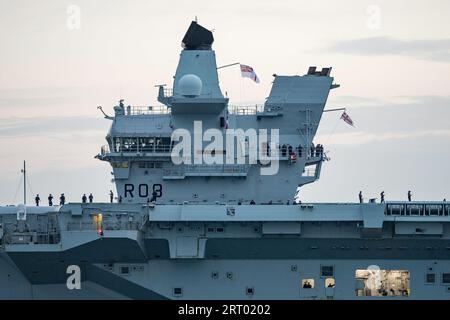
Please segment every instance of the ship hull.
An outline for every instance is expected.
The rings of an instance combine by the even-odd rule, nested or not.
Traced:
[[[7,254],[0,254],[0,299],[134,299],[215,300],[286,300],[319,299],[353,300],[378,299],[397,300],[426,299],[437,300],[450,298],[450,284],[444,283],[441,275],[450,270],[450,260],[404,259],[254,259],[153,260],[142,263],[126,263],[102,264],[86,262],[80,266],[82,277],[80,288],[70,290],[67,286],[67,264],[54,262],[44,263],[30,276],[22,272]],[[378,290],[358,290],[356,270],[370,270],[371,266],[376,266],[383,270],[397,270],[408,273],[407,291],[383,294]],[[321,274],[322,266],[333,266],[333,274],[329,276]],[[426,274],[431,271],[437,275],[434,283],[426,283]],[[305,280],[314,281],[313,288],[304,288],[302,284]],[[123,275],[120,270],[124,266],[129,267],[129,273]],[[334,287],[328,288],[326,282],[333,278]],[[175,293],[174,288],[181,288],[181,293]],[[247,289],[251,288],[252,295]]]

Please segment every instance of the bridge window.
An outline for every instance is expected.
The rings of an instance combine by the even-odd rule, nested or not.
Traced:
[[[170,137],[113,137],[112,140],[112,144],[111,149],[115,152],[170,152],[172,148],[172,142]]]
[[[122,138],[123,148],[123,152],[137,152],[137,138]]]
[[[407,270],[391,270],[369,269],[364,269],[355,271],[356,286],[355,290],[356,296],[410,296],[410,272]]]

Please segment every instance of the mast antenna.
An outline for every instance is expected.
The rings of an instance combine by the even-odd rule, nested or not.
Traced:
[[[23,164],[23,169],[21,171],[23,174],[23,194],[24,200],[23,198],[24,202],[23,202],[25,206],[26,204],[26,162],[24,159]]]

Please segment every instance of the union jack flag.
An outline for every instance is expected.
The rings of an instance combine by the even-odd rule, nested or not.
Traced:
[[[261,82],[260,81],[255,72],[253,68],[247,65],[240,64],[241,72],[242,77],[246,77],[250,78],[257,83]]]
[[[341,119],[348,124],[352,126],[354,126],[353,120],[352,120],[348,114],[344,111],[340,118]]]

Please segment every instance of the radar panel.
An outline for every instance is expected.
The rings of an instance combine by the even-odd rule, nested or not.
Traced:
[[[182,41],[182,45],[185,49],[190,50],[206,50],[211,49],[211,46],[214,41],[212,32],[205,28],[201,26],[196,22],[192,21]]]

